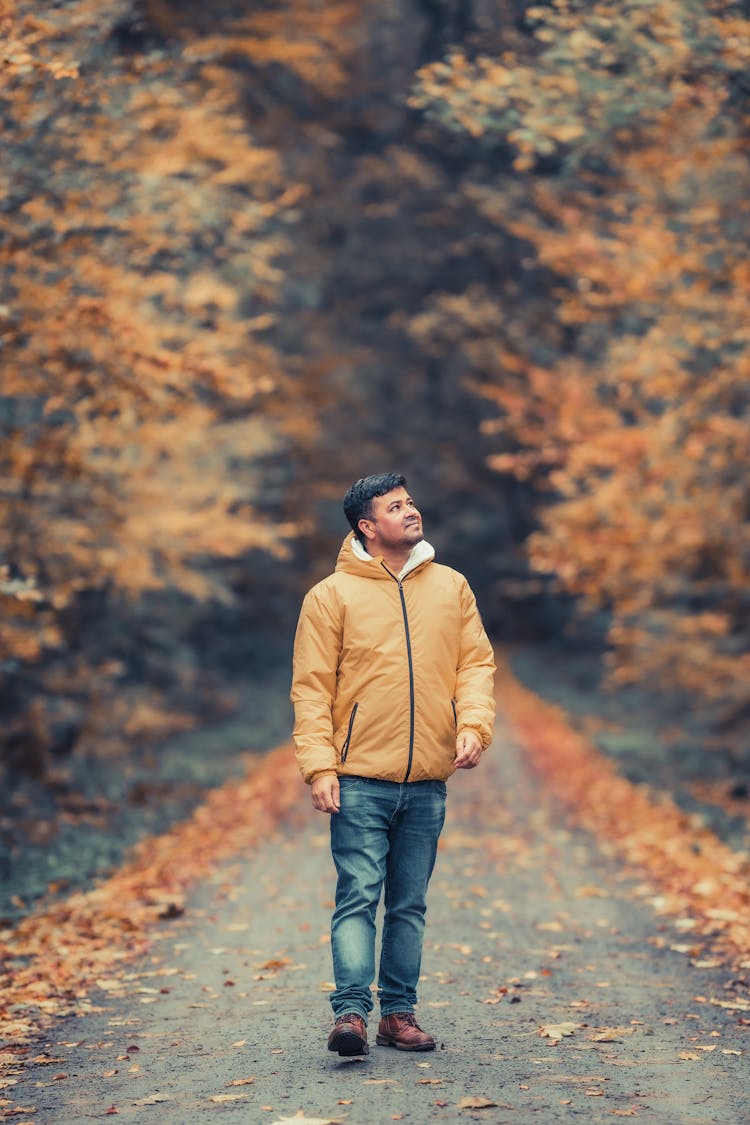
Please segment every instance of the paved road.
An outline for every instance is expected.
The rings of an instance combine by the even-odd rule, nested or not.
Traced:
[[[29,1107],[10,1121],[74,1125],[108,1115],[127,1122],[187,1125],[199,1120],[274,1124],[288,1119],[368,1125],[392,1122],[608,1122],[619,1116],[667,1125],[742,1125],[749,1120],[748,1012],[729,1008],[726,971],[691,966],[689,955],[669,948],[691,946],[688,928],[668,928],[650,906],[651,893],[592,841],[569,826],[502,733],[478,770],[456,775],[450,784],[449,815],[431,893],[419,1018],[440,1043],[435,1053],[412,1055],[374,1046],[363,1060],[342,1060],[324,1050],[330,1019],[326,993],[331,976],[327,931],[333,890],[325,818],[308,807],[307,791],[301,787],[299,811],[257,853],[226,866],[194,895],[184,917],[164,924],[149,960],[131,967],[125,981],[104,981],[99,1012],[60,1024],[40,1060],[17,1087],[1,1091],[0,1110]]]

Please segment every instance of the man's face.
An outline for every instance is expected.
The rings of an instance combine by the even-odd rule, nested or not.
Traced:
[[[403,487],[399,487],[382,496],[373,498],[371,518],[359,521],[367,537],[367,546],[370,553],[380,553],[383,549],[410,548],[423,539],[422,518],[412,499]]]

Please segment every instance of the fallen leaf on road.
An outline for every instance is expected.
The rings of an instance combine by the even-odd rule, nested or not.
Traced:
[[[694,1061],[699,1060],[701,1056],[696,1052],[684,1051],[680,1051],[678,1057],[682,1061]]]
[[[248,1095],[241,1093],[234,1094],[222,1094],[211,1096],[207,1099],[213,1103],[221,1103],[237,1101],[246,1099]]]
[[[633,1033],[634,1028],[628,1028],[616,1027],[614,1028],[602,1028],[587,1037],[590,1041],[597,1042],[617,1042],[621,1041],[622,1037]]]
[[[539,1034],[554,1041],[558,1041],[565,1037],[572,1036],[575,1031],[580,1025],[570,1021],[567,1021],[557,1024],[542,1026],[539,1030]]]
[[[230,1087],[240,1086],[253,1084],[255,1080],[253,1076],[248,1078],[232,1080],[226,1084],[229,1088]]]
[[[716,998],[711,998],[710,1002],[712,1005],[731,1010],[737,1010],[750,1011],[750,1001],[737,997],[731,1000],[720,1000]]]
[[[484,1108],[496,1107],[497,1103],[487,1098],[480,1096],[471,1096],[461,1099],[457,1104],[458,1108],[475,1108],[479,1109]]]
[[[285,968],[291,964],[291,959],[286,957],[278,958],[271,959],[256,967],[262,970],[277,970]]]
[[[293,1117],[285,1117],[271,1123],[271,1125],[342,1125],[340,1118],[309,1118],[305,1116],[301,1112]]]

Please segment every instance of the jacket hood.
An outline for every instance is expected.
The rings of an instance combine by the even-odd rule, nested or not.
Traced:
[[[338,555],[335,569],[364,577],[379,579],[392,579],[391,573],[383,567],[383,555],[370,556],[354,533],[350,532],[344,540]],[[423,539],[412,548],[404,566],[396,578],[402,579],[418,568],[431,562],[435,556],[434,548]]]

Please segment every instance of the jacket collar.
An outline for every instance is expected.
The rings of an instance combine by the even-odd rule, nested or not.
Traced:
[[[383,556],[370,556],[354,533],[350,533],[344,541],[337,560],[336,569],[346,570],[370,577],[388,577],[388,572],[382,566]],[[435,556],[435,549],[423,539],[413,547],[402,569],[396,577],[401,580],[418,568],[432,561]]]

